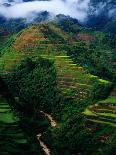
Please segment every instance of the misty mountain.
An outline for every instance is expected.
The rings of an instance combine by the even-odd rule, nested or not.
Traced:
[[[88,14],[88,19],[86,25],[89,27],[93,27],[99,29],[105,28],[103,27],[110,22],[114,21],[115,19],[116,21],[116,1],[110,0],[109,1],[99,0],[95,1],[97,0],[91,0],[90,3]]]
[[[21,29],[26,27],[32,23],[36,23],[43,22],[51,20],[56,20],[60,21],[61,20],[59,14],[63,16],[63,20],[68,18],[72,19],[73,18],[81,24],[81,25],[94,28],[98,30],[104,30],[107,32],[111,31],[111,28],[113,28],[115,24],[116,16],[115,17],[116,11],[116,1],[110,0],[106,1],[102,0],[83,0],[85,1],[76,0],[70,1],[72,0],[37,0],[39,1],[31,0],[0,0],[0,27],[1,27],[11,32],[16,32],[21,30]]]

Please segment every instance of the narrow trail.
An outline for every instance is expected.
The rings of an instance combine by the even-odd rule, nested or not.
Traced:
[[[41,146],[43,151],[44,151],[46,155],[51,155],[50,150],[46,145],[45,143],[44,145],[44,143],[41,139],[42,134],[41,133],[37,135],[37,140],[39,141],[40,145]]]
[[[42,111],[40,111],[43,115],[44,113],[45,118],[46,116],[49,121],[51,125],[51,127],[57,127],[59,125],[57,123],[50,114],[48,114]]]
[[[51,155],[51,151],[50,150],[47,146],[41,139],[42,134],[40,132],[37,136],[37,140],[39,141],[40,145],[42,148],[42,149],[46,155]],[[39,112],[42,113],[49,121],[51,125],[51,127],[55,128],[56,127],[58,126],[57,122],[55,121],[51,115],[46,113],[42,111]]]

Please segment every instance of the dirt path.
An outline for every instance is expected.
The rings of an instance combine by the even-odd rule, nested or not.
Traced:
[[[49,121],[50,121],[51,127],[57,127],[59,125],[57,123],[50,114],[48,114],[42,111],[40,111],[43,115],[44,113],[45,118],[46,116]]]
[[[37,135],[37,140],[39,141],[40,145],[45,153],[47,155],[51,155],[50,150],[46,145],[46,144],[43,143],[45,142],[41,141],[41,138],[42,134],[41,133]]]
[[[40,145],[45,153],[47,155],[51,155],[51,153],[49,152],[51,152],[49,148],[47,146],[41,139],[42,134],[41,133],[37,135],[37,140],[39,141]],[[51,127],[55,128],[56,127],[58,126],[57,122],[55,121],[51,115],[46,113],[42,111],[39,112],[43,114],[44,114],[45,118],[46,116],[49,121],[51,125]]]

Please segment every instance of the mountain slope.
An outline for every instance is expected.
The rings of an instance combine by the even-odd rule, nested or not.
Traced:
[[[53,24],[41,24],[43,25],[33,26],[29,28],[20,34],[19,35],[15,41],[12,46],[11,51],[7,52],[2,56],[3,63],[3,67],[7,70],[15,63],[19,61],[20,62],[22,58],[26,57],[27,55],[31,57],[37,56],[41,56],[41,57],[54,60],[57,70],[58,78],[58,82],[61,88],[64,89],[64,93],[69,91],[69,95],[72,91],[73,92],[75,97],[78,98],[78,96],[87,97],[89,97],[91,93],[92,88],[94,85],[93,80],[98,81],[98,83],[104,84],[108,82],[106,81],[99,80],[99,78],[92,76],[85,71],[80,65],[73,63],[73,62],[69,56],[67,56],[67,49],[68,49],[66,45],[70,44],[71,36]],[[71,43],[73,46],[80,43],[78,43],[75,39],[72,43],[72,40]],[[12,50],[13,50],[15,51],[13,53]]]
[[[37,111],[48,109],[54,109],[49,111],[58,122],[59,126],[53,130],[50,126],[46,129],[44,126],[44,122],[39,113],[35,116],[28,120],[34,121],[32,120],[39,118],[43,125],[45,132],[43,132],[42,139],[50,148],[52,153],[55,154],[68,155],[81,153],[82,154],[92,154],[97,152],[97,154],[101,153],[104,154],[107,147],[109,152],[113,153],[115,132],[115,122],[111,117],[115,118],[114,111],[109,107],[101,105],[101,102],[97,109],[94,104],[99,100],[104,99],[107,97],[110,91],[112,82],[109,81],[109,79],[113,81],[113,79],[106,76],[107,74],[103,74],[103,77],[108,80],[101,79],[97,76],[90,74],[91,69],[89,65],[91,61],[99,62],[99,68],[94,68],[94,65],[92,66],[97,73],[99,70],[102,72],[101,68],[104,67],[103,58],[107,57],[107,60],[112,62],[112,58],[114,49],[105,43],[103,43],[105,37],[104,33],[93,31],[90,29],[83,28],[76,24],[77,23],[72,24],[70,22],[57,24],[57,23],[40,24],[36,24],[25,29],[20,32],[13,37],[13,41],[10,42],[9,46],[3,49],[0,60],[1,77],[8,82],[10,76],[14,75],[17,80],[12,82],[22,88],[22,92],[18,89],[19,94],[23,93],[27,95],[29,93],[32,98],[32,101],[35,102],[35,99],[31,96],[30,91],[28,92],[28,88],[34,90],[36,95],[36,88],[37,90],[37,94],[40,87],[40,83],[38,84],[40,75],[38,77],[39,70],[36,69],[36,64],[34,70],[33,65],[25,66],[27,70],[25,71],[22,64],[22,60],[28,57],[28,58],[32,59],[32,64],[37,63],[40,59],[45,60],[46,64],[43,63],[46,69],[40,73],[43,75],[48,76],[51,83],[52,80],[49,75],[49,68],[47,65],[47,60],[52,61],[56,71],[56,80],[58,89],[61,94],[60,95],[61,98],[57,101],[57,105],[53,107],[48,107],[49,105],[45,105],[44,109],[39,108],[40,101],[38,102],[38,106],[33,108]],[[111,70],[112,75],[116,74],[115,73],[111,65],[107,71],[109,75]],[[20,76],[23,70],[24,74],[21,79],[21,83],[15,83]],[[9,89],[12,91],[16,87],[13,85],[9,85]],[[105,142],[101,141],[106,133],[108,134],[108,139],[106,136]],[[100,49],[105,49],[103,55],[101,51],[99,55],[99,52]],[[15,96],[18,101],[23,96]],[[28,73],[28,68],[29,67],[33,70]],[[37,83],[32,86],[34,79]],[[38,128],[34,126],[35,122],[33,122],[33,129]],[[21,70],[16,71],[18,65]],[[95,51],[91,50],[91,48],[96,47]],[[32,102],[28,108],[26,109],[31,109]],[[53,95],[52,99],[54,99],[55,94],[51,94]],[[24,97],[24,101],[29,100]],[[110,62],[105,61],[106,65]],[[39,67],[43,68],[42,67],[39,63]],[[41,87],[43,92],[43,88],[47,87]],[[112,145],[110,148],[110,141]],[[46,67],[48,67],[48,73]],[[48,86],[49,90],[50,90],[49,84]],[[45,100],[49,101],[49,98]],[[88,113],[91,114],[88,117]],[[69,148],[67,153],[67,147]],[[102,59],[102,64],[100,60]],[[31,77],[33,79],[28,79]],[[91,105],[91,107],[86,107]],[[86,112],[83,114],[84,110]],[[107,118],[108,114],[110,116]],[[102,113],[100,110],[101,107]],[[15,92],[14,90],[13,96]],[[87,111],[89,108],[89,112]]]

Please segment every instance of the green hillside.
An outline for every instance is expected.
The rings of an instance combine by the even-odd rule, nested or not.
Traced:
[[[94,154],[98,155],[107,153],[109,155],[114,153],[115,143],[116,111],[115,105],[116,101],[116,98],[110,93],[115,83],[116,72],[115,71],[115,59],[114,55],[115,47],[108,44],[107,35],[104,33],[94,31],[90,29],[83,28],[78,25],[69,22],[60,24],[56,23],[40,24],[33,25],[12,36],[1,51],[0,64],[0,68],[1,76],[16,102],[11,104],[22,125],[22,129],[25,129],[29,138],[28,137],[29,142],[31,138],[30,131],[36,140],[36,134],[42,133],[42,139],[49,147],[53,155],[77,155],[75,154],[90,155]],[[52,128],[46,118],[41,114],[41,110],[48,113],[58,122],[58,128]],[[28,127],[24,126],[27,122]],[[5,113],[4,120],[7,117]],[[35,152],[38,150],[35,146]],[[41,149],[39,149],[41,153]]]
[[[19,125],[19,121],[17,117],[15,116],[11,110],[11,109],[8,103],[4,98],[0,97],[0,151],[1,155],[8,154],[15,154],[20,155],[18,154],[24,155],[22,154],[27,154],[35,152],[33,149],[32,143],[31,146],[28,140],[27,135],[24,133]]]

